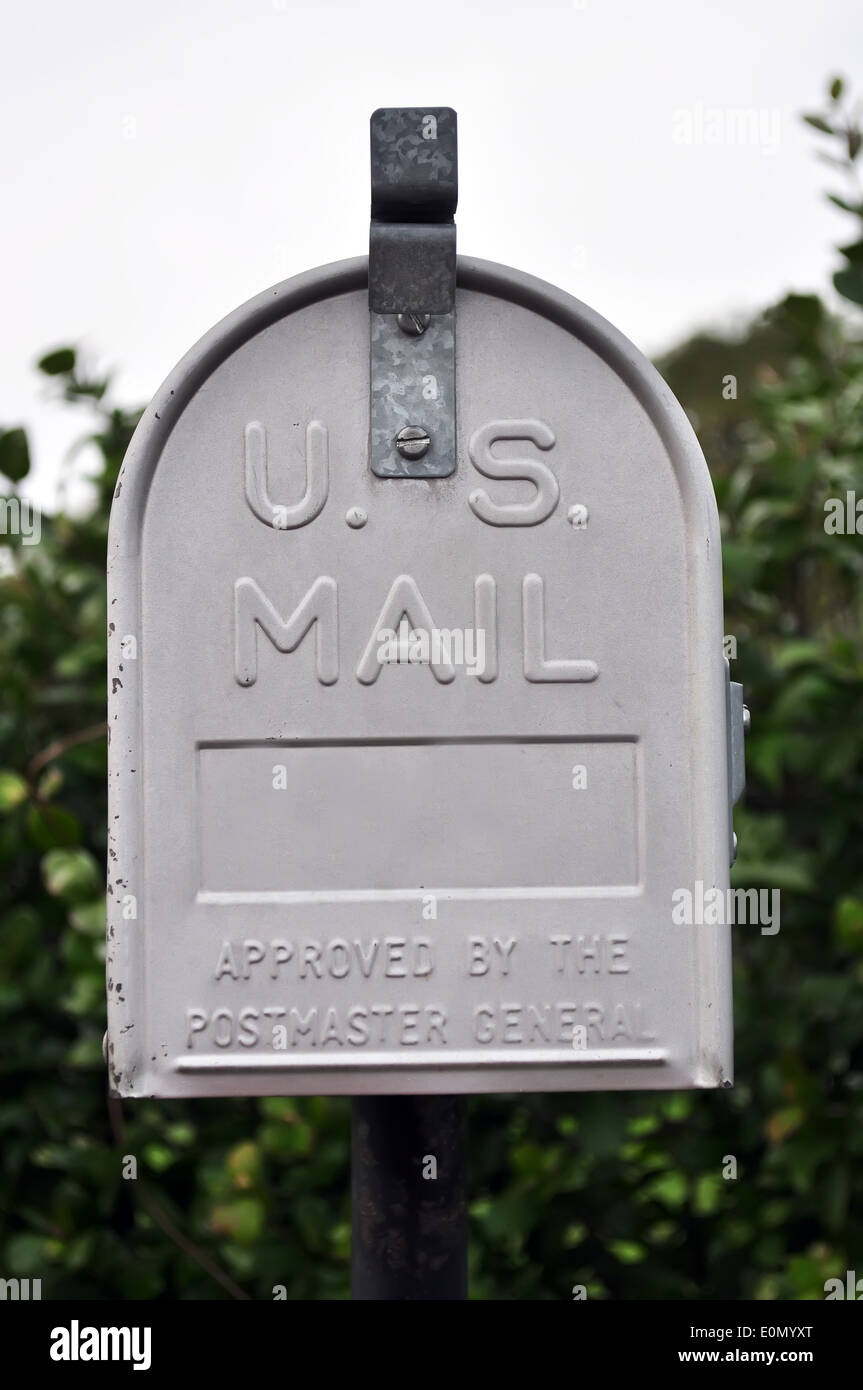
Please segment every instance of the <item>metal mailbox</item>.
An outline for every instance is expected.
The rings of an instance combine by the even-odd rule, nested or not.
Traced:
[[[366,257],[324,267],[267,290],[214,328],[177,367],[143,417],[123,468],[111,517],[109,577],[110,828],[108,962],[110,1085],[123,1096],[627,1089],[730,1085],[732,1068],[729,928],[674,924],[673,893],[692,884],[728,888],[732,783],[739,781],[738,703],[730,699],[723,641],[720,534],[709,472],[684,412],[649,363],[605,320],[564,292],[509,268],[459,257],[451,306],[397,320],[397,299],[376,311]]]

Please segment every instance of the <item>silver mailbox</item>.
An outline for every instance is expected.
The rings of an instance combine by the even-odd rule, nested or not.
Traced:
[[[683,411],[649,363],[602,318],[566,294],[517,271],[460,257],[456,299],[455,448],[438,477],[385,477],[370,467],[368,263],[364,257],[314,271],[265,292],[218,325],[178,366],[144,416],[122,471],[111,518],[109,592],[110,822],[108,972],[110,1084],[123,1096],[625,1089],[730,1085],[732,1067],[729,929],[674,924],[671,905],[677,889],[728,886],[731,761],[717,512],[707,468]]]

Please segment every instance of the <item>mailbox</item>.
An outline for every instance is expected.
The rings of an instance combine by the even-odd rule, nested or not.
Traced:
[[[109,1074],[120,1096],[567,1091],[729,1086],[733,1067],[729,928],[673,921],[674,893],[688,887],[728,889],[731,799],[740,784],[742,712],[724,660],[720,533],[709,473],[685,413],[648,361],[604,319],[568,294],[517,270],[454,255],[455,116],[445,110],[379,113],[373,119],[373,218],[370,254],[291,278],[236,310],[188,353],[145,412],[119,477],[109,531],[110,844],[108,878]]]

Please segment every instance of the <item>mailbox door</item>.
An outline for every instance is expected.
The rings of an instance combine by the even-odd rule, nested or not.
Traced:
[[[108,975],[110,1083],[125,1096],[679,1088],[731,1084],[731,1007],[728,927],[675,921],[674,902],[728,886],[728,803],[720,542],[709,472],[681,408],[648,362],[604,320],[562,292],[510,269],[460,258],[456,312],[455,470],[447,478],[377,478],[369,466],[369,319],[364,258],[315,271],[265,292],[212,331],[169,377],[142,421],[121,474],[111,520],[109,618],[110,819]]]

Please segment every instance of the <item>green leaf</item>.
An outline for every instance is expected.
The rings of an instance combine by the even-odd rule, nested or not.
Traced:
[[[79,821],[68,811],[61,806],[51,805],[32,805],[28,808],[26,820],[28,834],[35,845],[40,849],[49,850],[55,847],[71,847],[81,842],[82,830]]]
[[[681,1207],[686,1200],[688,1189],[686,1178],[682,1173],[675,1171],[669,1171],[653,1179],[645,1190],[646,1194],[662,1204],[673,1209]]]
[[[803,862],[790,860],[782,861],[777,858],[767,860],[749,859],[742,852],[734,866],[733,881],[735,887],[753,887],[759,889],[776,889],[787,894],[812,892],[814,886],[811,872]]]
[[[841,98],[844,84],[842,78],[837,76],[831,82],[829,86],[829,95],[833,101],[837,101]]]
[[[161,1173],[167,1170],[177,1161],[177,1156],[173,1150],[164,1144],[152,1143],[144,1146],[143,1155],[146,1163],[153,1171]]]
[[[672,1122],[678,1123],[688,1118],[692,1111],[692,1098],[690,1094],[682,1092],[677,1092],[665,1097],[661,1102],[661,1108],[664,1115]]]
[[[784,687],[776,699],[773,708],[773,718],[779,724],[786,722],[792,726],[807,718],[815,720],[821,708],[829,699],[833,690],[832,682],[819,671],[805,669],[788,678]]]
[[[62,787],[64,782],[62,771],[56,764],[51,764],[40,777],[37,787],[37,793],[40,801],[49,801]]]
[[[720,1204],[721,1196],[725,1182],[718,1174],[712,1173],[699,1175],[695,1183],[693,1203],[696,1213],[701,1216],[710,1216],[717,1210]]]
[[[853,266],[834,273],[833,283],[839,294],[856,304],[863,305],[863,267]]]
[[[836,133],[835,129],[822,117],[816,114],[804,114],[803,120],[811,126],[825,134],[832,135]]]
[[[93,856],[85,849],[74,850],[57,848],[48,852],[42,859],[42,873],[46,891],[68,903],[81,904],[90,900],[101,885],[101,873]]]
[[[185,1147],[194,1143],[196,1136],[196,1129],[192,1124],[186,1121],[181,1121],[167,1126],[166,1137],[172,1144]]]
[[[77,1018],[94,1017],[97,1013],[104,1014],[105,1002],[105,984],[104,975],[79,975],[74,978],[71,989],[61,997],[61,1006],[69,1013]]]
[[[76,353],[75,349],[67,347],[54,350],[43,356],[37,363],[37,368],[46,375],[53,376],[71,373],[74,369],[76,364]]]
[[[787,736],[783,731],[772,734],[763,734],[752,741],[746,751],[746,761],[749,772],[754,772],[775,792],[781,785],[786,752]]]
[[[564,1248],[569,1249],[575,1248],[584,1241],[588,1233],[588,1228],[582,1221],[568,1224],[563,1233],[562,1241]]]
[[[257,1145],[249,1141],[244,1141],[233,1148],[227,1157],[227,1167],[231,1175],[233,1186],[242,1190],[248,1189],[256,1185],[261,1175],[261,1154]]]
[[[65,1061],[68,1066],[76,1068],[104,1070],[104,1062],[100,1038],[94,1034],[88,1034],[77,1039],[68,1050],[65,1057]]]
[[[49,1256],[46,1238],[32,1234],[26,1233],[14,1236],[7,1242],[5,1259],[6,1263],[5,1274],[15,1277],[40,1277],[45,1275]]]
[[[823,649],[820,642],[809,639],[788,640],[779,650],[774,659],[774,666],[777,671],[788,671],[799,665],[810,665],[820,663],[823,659]]]
[[[14,908],[0,917],[0,965],[2,972],[11,975],[24,968],[37,951],[40,937],[40,927],[39,916],[33,906],[23,904]]]
[[[837,194],[827,194],[827,199],[842,210],[853,214],[857,216],[863,216],[863,205],[856,203],[851,203]]]
[[[863,954],[863,900],[848,896],[841,899],[836,905],[834,917],[834,931],[840,946],[846,951]]]
[[[97,939],[104,937],[106,928],[106,908],[104,896],[91,902],[87,903],[72,910],[69,915],[70,922],[74,929],[84,935]]]
[[[824,321],[826,313],[823,303],[817,295],[792,293],[787,295],[778,307],[779,317],[785,320],[808,336],[812,336]]]
[[[801,1106],[788,1106],[773,1113],[769,1118],[765,1126],[766,1135],[772,1145],[778,1145],[782,1143],[802,1125],[806,1118],[806,1111]]]
[[[28,798],[28,785],[24,778],[13,771],[7,770],[0,770],[0,813],[7,812],[15,808]]]
[[[258,1241],[264,1228],[265,1210],[262,1202],[256,1197],[245,1197],[213,1207],[210,1219],[210,1226],[215,1234],[226,1236],[240,1245],[252,1246]]]
[[[16,484],[29,473],[30,467],[29,444],[25,430],[19,426],[0,433],[0,473]]]
[[[647,1252],[644,1246],[632,1241],[617,1240],[609,1242],[609,1250],[619,1262],[626,1264],[638,1264],[646,1258]]]
[[[862,239],[843,247],[839,248],[840,252],[852,265],[857,266],[863,265],[863,239]]]

